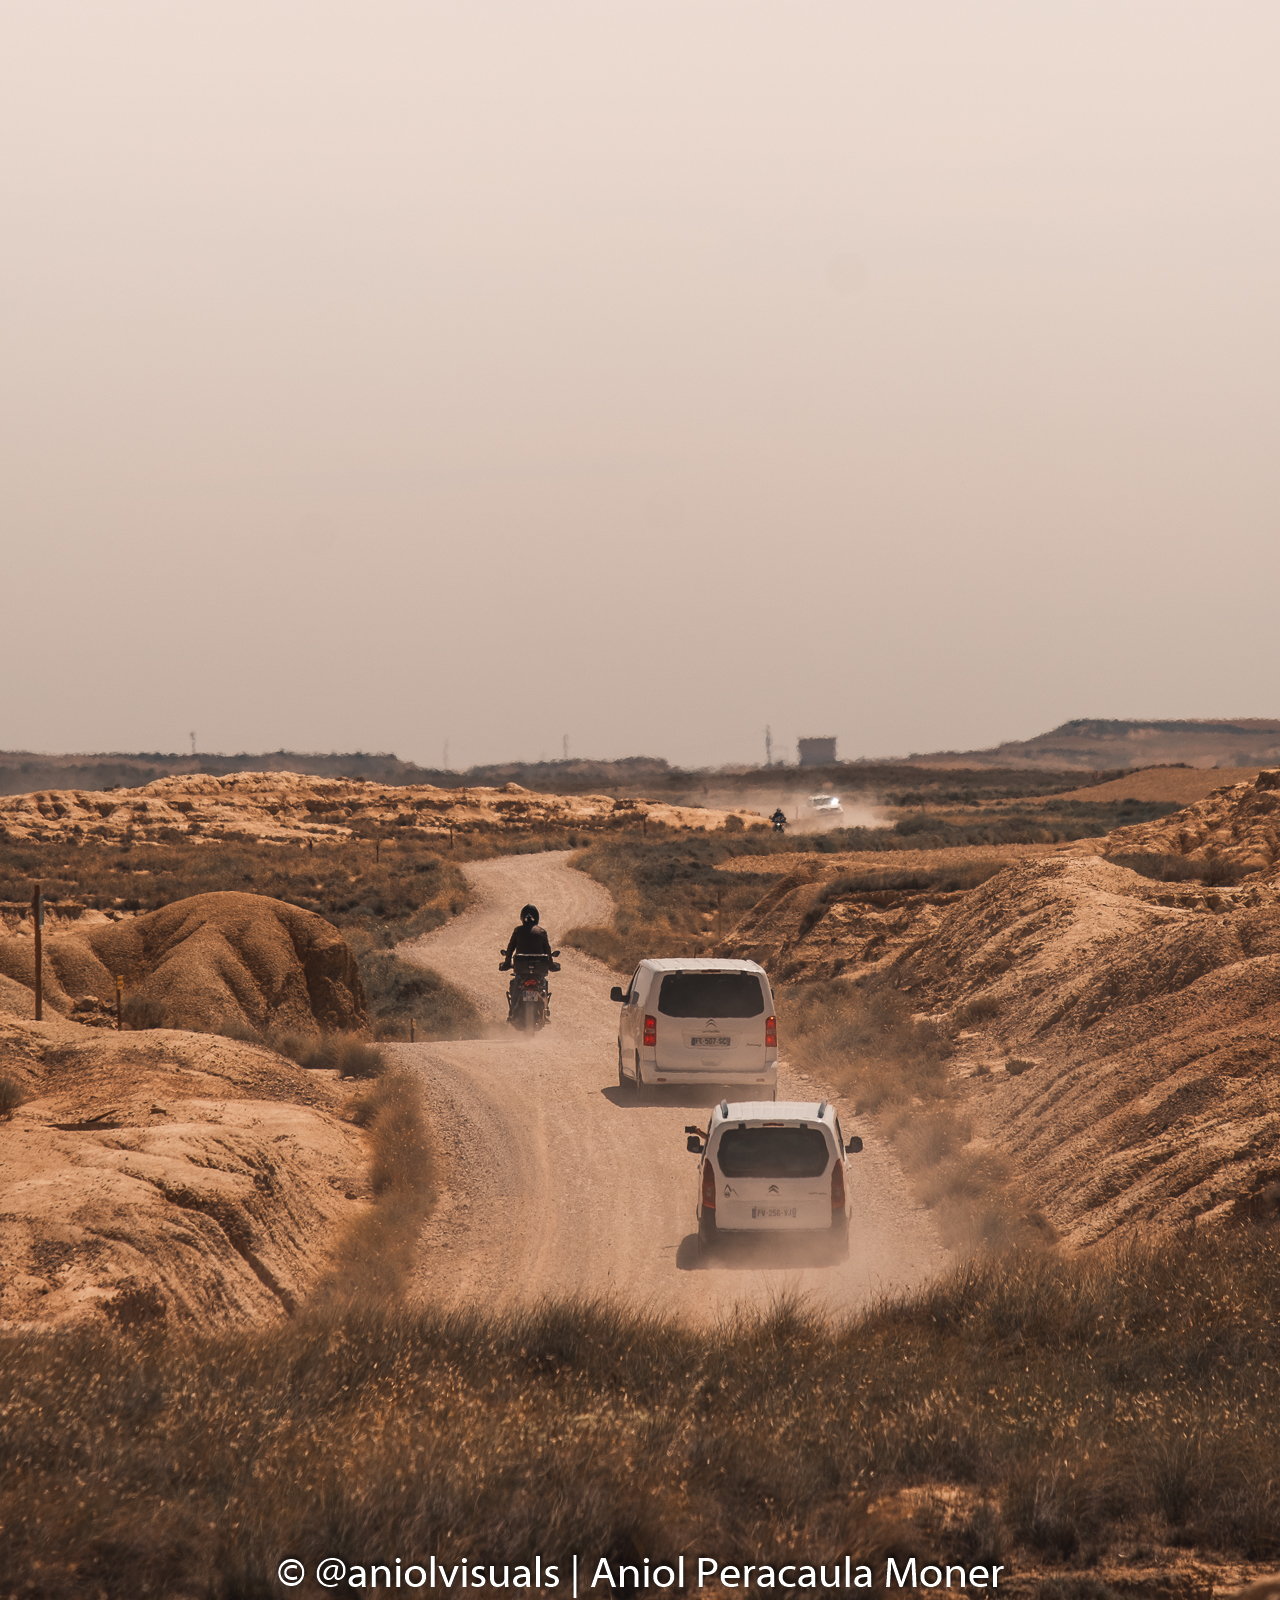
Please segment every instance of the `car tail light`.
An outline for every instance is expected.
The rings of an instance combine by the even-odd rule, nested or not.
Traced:
[[[831,1183],[831,1207],[833,1211],[843,1211],[846,1201],[843,1162],[838,1158],[833,1169]]]
[[[776,1017],[771,1015],[765,1020],[765,1042],[766,1048],[777,1048],[777,1038]]]
[[[714,1171],[709,1161],[704,1161],[702,1179],[702,1210],[707,1211],[714,1211],[716,1204],[716,1181]]]
[[[646,1014],[643,1025],[643,1046],[656,1046],[656,1018]]]

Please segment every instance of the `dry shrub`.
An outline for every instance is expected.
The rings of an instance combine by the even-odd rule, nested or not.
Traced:
[[[15,1111],[22,1103],[25,1097],[23,1086],[14,1078],[6,1075],[0,1077],[0,1116],[11,1121]]]
[[[382,1050],[350,1035],[329,1035],[319,1042],[302,1040],[292,1036],[273,1042],[271,1046],[309,1070],[333,1070],[343,1079],[365,1079],[378,1077],[385,1071],[386,1063]]]
[[[858,1112],[873,1112],[890,1103],[939,1098],[946,1090],[946,1061],[952,1048],[946,1032],[933,1023],[914,1021],[907,1000],[886,982],[860,983],[841,979],[779,987],[776,997],[783,1050],[789,1059],[853,1096]]]
[[[468,995],[432,969],[403,958],[388,944],[394,932],[374,935],[355,931],[347,936],[359,966],[370,1026],[378,1038],[408,1040],[412,1020],[415,1037],[422,1040],[476,1038],[485,1036],[484,1020]]]
[[[1001,1001],[994,996],[984,995],[975,998],[959,1007],[954,1015],[954,1024],[959,1029],[973,1029],[993,1020],[998,1016],[1001,1010]]]

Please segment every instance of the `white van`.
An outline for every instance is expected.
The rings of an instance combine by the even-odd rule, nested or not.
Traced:
[[[713,1112],[704,1136],[695,1126],[686,1128],[688,1151],[702,1156],[698,1178],[696,1211],[699,1243],[704,1252],[732,1235],[786,1234],[815,1236],[829,1242],[831,1255],[838,1260],[847,1253],[850,1215],[846,1154],[861,1152],[862,1140],[855,1135],[846,1143],[833,1107],[826,1102],[721,1102]]]
[[[752,961],[694,958],[643,960],[625,989],[614,986],[610,998],[622,1005],[618,1033],[618,1081],[642,1099],[649,1087],[668,1085],[744,1085],[756,1090],[759,1099],[776,1098],[777,1070],[777,1034],[772,993],[764,969]]]

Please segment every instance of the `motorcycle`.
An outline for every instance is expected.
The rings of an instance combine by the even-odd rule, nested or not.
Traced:
[[[546,975],[562,970],[555,958],[561,953],[555,950],[550,956],[514,954],[512,958],[513,974],[508,988],[509,1024],[519,1030],[531,1035],[550,1021],[550,991]],[[505,970],[505,950],[504,961],[499,970]]]

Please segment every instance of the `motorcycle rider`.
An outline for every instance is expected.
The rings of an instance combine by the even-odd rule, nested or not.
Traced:
[[[511,970],[513,953],[523,955],[544,955],[550,958],[552,953],[550,940],[544,928],[540,926],[538,908],[532,904],[525,904],[520,913],[520,922],[513,931],[505,952],[505,959],[498,970]]]
[[[511,935],[499,971],[511,971],[513,954],[517,956],[545,957],[550,971],[558,970],[552,959],[553,953],[548,935],[540,925],[538,908],[530,903],[523,907],[520,914],[521,920]],[[514,1020],[519,990],[519,974],[511,979],[508,989],[509,1022]],[[546,1017],[550,1018],[548,991]]]
[[[785,829],[787,818],[780,806],[772,815],[770,819],[772,823],[774,831],[782,833]]]

